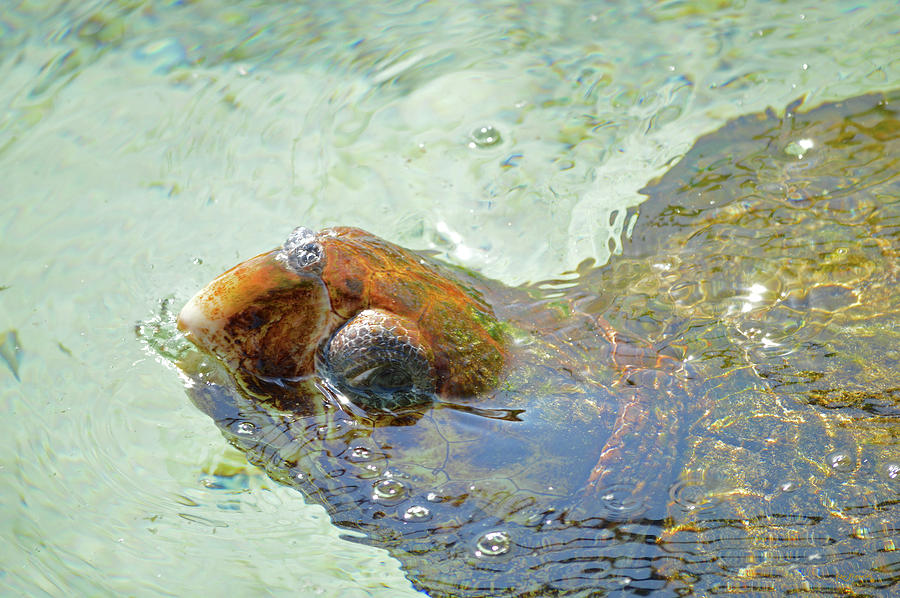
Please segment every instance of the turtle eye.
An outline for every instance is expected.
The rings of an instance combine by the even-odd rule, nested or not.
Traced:
[[[349,398],[363,407],[389,411],[430,401],[435,387],[435,376],[431,354],[423,343],[414,324],[398,316],[377,310],[364,310],[341,327],[329,340],[324,352],[328,377]]]
[[[377,389],[383,391],[407,390],[415,386],[411,373],[402,364],[391,363],[367,370],[346,381],[349,386],[358,389]]]
[[[321,273],[324,263],[325,252],[323,246],[316,240],[314,231],[302,226],[294,229],[277,254],[276,259],[285,264],[292,270],[298,273],[309,272]]]

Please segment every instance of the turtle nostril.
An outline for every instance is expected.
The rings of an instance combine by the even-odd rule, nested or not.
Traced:
[[[324,247],[316,240],[315,233],[310,229],[302,226],[294,229],[278,252],[276,259],[285,264],[292,270],[299,273],[311,270],[321,272],[324,253]]]

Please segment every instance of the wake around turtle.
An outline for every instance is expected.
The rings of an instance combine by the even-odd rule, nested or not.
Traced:
[[[335,526],[364,533],[362,541],[386,549],[401,562],[414,586],[432,596],[533,596],[635,594],[834,592],[872,594],[898,587],[900,492],[900,213],[898,93],[863,96],[798,113],[799,101],[785,111],[740,117],[701,139],[668,173],[650,185],[618,254],[602,267],[588,261],[559,279],[513,289],[353,228],[295,229],[280,247],[237,265],[197,294],[180,313],[177,326],[198,349],[179,357],[191,398],[256,465],[327,509]]]

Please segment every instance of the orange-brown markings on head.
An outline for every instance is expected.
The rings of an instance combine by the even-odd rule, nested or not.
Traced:
[[[323,238],[323,244],[325,251],[325,267],[322,273],[322,278],[328,288],[332,309],[342,317],[348,318],[365,308],[367,294],[373,269],[373,256],[368,255],[359,248],[335,238]]]
[[[506,348],[490,335],[481,322],[475,321],[474,314],[479,314],[485,321],[495,319],[492,310],[480,299],[468,293],[458,284],[439,272],[417,255],[358,229],[336,228],[334,237],[322,237],[327,258],[323,278],[328,288],[334,311],[347,319],[364,309],[380,309],[416,322],[419,332],[433,353],[437,391],[444,396],[470,396],[488,390],[495,385],[507,358]]]
[[[288,287],[295,283],[298,277],[287,272],[274,258],[275,252],[267,252],[245,261],[225,272],[210,283],[194,300],[198,302],[208,319],[218,321],[225,320],[242,311],[264,294],[281,287]]]
[[[323,245],[325,258],[321,273],[297,274],[275,258],[277,252],[265,253],[230,269],[195,296],[182,313],[187,320],[179,324],[193,342],[228,363],[230,368],[257,376],[276,378],[296,378],[314,373],[317,348],[348,320],[365,309],[382,310],[414,323],[433,360],[437,393],[447,396],[473,396],[495,386],[508,356],[498,332],[493,312],[474,291],[468,292],[453,279],[419,256],[358,229],[340,228],[321,232],[316,239]]]
[[[314,356],[319,339],[330,331],[330,326],[336,326],[328,301],[327,291],[318,277],[297,275],[275,260],[275,251],[247,260],[218,277],[192,300],[192,304],[201,311],[206,320],[187,328],[188,338],[206,350],[221,358],[234,368],[259,376],[278,378],[294,378],[312,373]]]
[[[495,339],[479,324],[472,323],[473,304],[455,304],[439,301],[431,304],[420,320],[420,325],[430,337],[432,343],[442,349],[435,352],[435,369],[439,372],[438,389],[440,395],[461,397],[472,396],[491,390],[498,383],[498,379],[509,358],[507,348]],[[479,310],[486,320],[494,318],[492,313]]]
[[[224,328],[225,334],[239,343],[241,354],[241,368],[258,376],[277,378],[294,378],[311,374],[314,370],[314,356],[320,339],[328,332],[330,311],[327,307],[327,296],[324,287],[319,283],[272,291],[261,297],[259,301],[233,317]]]

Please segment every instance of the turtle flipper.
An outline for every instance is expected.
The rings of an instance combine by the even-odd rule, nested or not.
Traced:
[[[648,498],[666,494],[651,490],[661,489],[671,480],[678,455],[678,430],[681,409],[670,409],[681,402],[678,381],[671,372],[646,369],[639,369],[630,373],[622,380],[620,408],[613,432],[604,445],[589,478],[588,487],[590,491],[598,494],[604,507],[614,516],[618,510],[622,516],[654,516],[662,513],[649,514],[646,510],[665,506],[644,504]],[[670,400],[659,401],[662,396]],[[646,464],[654,464],[649,469]]]
[[[622,373],[610,391],[618,397],[619,408],[613,431],[603,446],[588,480],[588,492],[598,493],[602,504],[614,516],[643,516],[655,506],[664,509],[664,504],[654,505],[644,504],[649,497],[664,495],[660,490],[671,480],[679,452],[678,446],[679,428],[687,403],[684,391],[685,363],[676,348],[664,342],[653,344],[633,339],[617,331],[601,316],[596,320],[609,346],[609,359]]]

